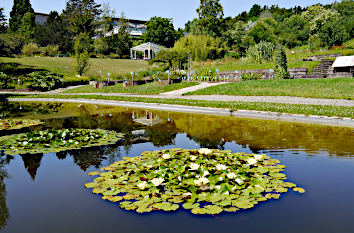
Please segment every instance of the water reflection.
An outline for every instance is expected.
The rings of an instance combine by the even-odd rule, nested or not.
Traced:
[[[0,152],[0,230],[7,225],[7,221],[10,216],[9,213],[6,203],[6,197],[7,193],[6,190],[5,179],[9,178],[9,176],[7,172],[6,167],[10,162],[10,160],[14,158],[11,156],[7,156]]]
[[[354,137],[353,129],[327,126],[300,124],[273,121],[255,120],[181,113],[173,113],[104,106],[69,104],[41,104],[21,103],[21,112],[19,103],[7,103],[0,104],[1,114],[11,117],[22,117],[34,119],[42,119],[46,124],[34,128],[17,131],[2,132],[2,134],[10,134],[22,132],[28,130],[50,128],[58,129],[67,128],[97,128],[115,130],[125,134],[123,141],[113,145],[89,148],[49,154],[24,155],[12,157],[0,153],[0,231],[10,221],[11,230],[22,224],[15,224],[20,212],[25,211],[22,206],[11,206],[7,200],[19,198],[17,192],[7,196],[5,180],[9,177],[8,170],[12,158],[19,162],[19,166],[10,171],[25,170],[34,182],[30,182],[40,187],[40,189],[27,189],[35,196],[44,195],[37,190],[47,190],[45,196],[53,188],[61,196],[56,201],[65,207],[57,206],[55,210],[61,209],[58,215],[63,216],[70,213],[63,203],[71,201],[73,197],[80,197],[75,202],[88,201],[75,209],[79,210],[97,204],[96,208],[106,207],[108,203],[94,202],[88,198],[82,198],[87,190],[83,190],[82,184],[87,182],[87,171],[91,171],[114,162],[127,155],[131,156],[138,155],[137,151],[156,149],[162,147],[186,147],[193,143],[193,147],[203,147],[223,149],[230,149],[230,145],[238,148],[242,147],[255,153],[271,152],[273,156],[282,155],[286,161],[285,155],[304,157],[318,154],[327,159],[327,155],[348,158],[354,155],[353,141]],[[308,174],[325,172],[318,177],[324,178],[332,164],[314,171],[315,167],[313,162],[307,166]],[[14,185],[18,188],[22,188],[26,180],[20,175],[7,186],[10,193],[10,185]],[[52,170],[47,179],[43,176],[39,179],[38,169],[42,166]],[[65,174],[70,174],[71,180],[70,186],[65,189],[68,182],[59,175],[65,170]],[[339,174],[347,164],[340,164],[337,173],[332,171],[326,179],[334,179],[332,174]],[[71,162],[61,171],[57,171],[56,168],[63,160]],[[32,202],[43,209],[50,208],[43,204],[46,200],[38,198],[37,202]],[[306,164],[301,164],[296,176],[301,177]],[[133,215],[127,215],[125,211],[118,219],[128,219]],[[9,211],[6,204],[10,207],[13,217],[9,221]],[[348,179],[352,173],[348,172],[342,176]],[[315,192],[316,184],[312,183],[311,192]],[[41,219],[40,213],[34,211],[36,218]],[[77,172],[80,168],[82,172],[82,178]],[[324,189],[322,187],[317,189],[322,194]],[[188,216],[187,221],[197,220]],[[86,222],[87,216],[81,213]],[[306,176],[302,182],[308,181]],[[334,180],[330,184],[338,184]],[[28,215],[21,219],[29,219]],[[56,186],[50,186],[53,181]],[[310,199],[310,204],[316,199]],[[120,211],[115,211],[112,216]],[[77,217],[80,221],[80,213]],[[108,215],[104,218],[110,219]]]

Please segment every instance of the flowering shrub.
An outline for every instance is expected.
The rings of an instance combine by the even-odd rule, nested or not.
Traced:
[[[105,172],[93,172],[89,175],[100,175],[93,182],[85,184],[85,188],[92,188],[93,193],[103,195],[103,199],[113,202],[121,202],[119,207],[129,210],[134,210],[139,213],[150,212],[154,210],[173,211],[178,210],[181,204],[184,209],[191,209],[193,214],[218,214],[224,211],[229,212],[235,212],[241,209],[248,209],[260,202],[279,198],[281,193],[287,193],[289,188],[302,193],[306,191],[301,188],[297,188],[295,184],[283,181],[287,178],[282,172],[286,166],[279,165],[280,161],[271,158],[265,155],[260,155],[237,153],[226,151],[203,149],[195,150],[171,149],[151,152],[143,152],[142,156],[126,158],[102,169]]]

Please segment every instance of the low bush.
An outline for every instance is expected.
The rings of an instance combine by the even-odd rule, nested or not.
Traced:
[[[55,45],[57,46],[51,45],[49,45],[45,47],[41,47],[40,49],[41,53],[41,56],[47,56],[54,57],[59,55],[59,46]]]
[[[12,81],[10,77],[11,76],[9,76],[2,72],[0,72],[0,88],[3,89],[8,88],[8,84]]]
[[[264,75],[263,74],[251,73],[244,73],[246,74],[242,74],[240,77],[240,79],[245,81],[250,80],[257,80],[262,79],[260,78]]]
[[[64,84],[64,80],[62,76],[48,71],[36,71],[36,72],[29,73],[27,83],[28,81],[28,87],[35,90],[43,91],[47,91],[52,90],[56,88],[62,87]]]
[[[71,76],[69,77],[64,77],[65,85],[66,86],[67,86],[84,85],[90,83],[88,82],[92,80],[88,77],[83,76],[79,77],[75,76]]]
[[[28,43],[30,44],[25,44],[22,49],[22,53],[27,56],[34,56],[32,55],[38,54],[40,53],[40,49],[38,45],[35,43]]]

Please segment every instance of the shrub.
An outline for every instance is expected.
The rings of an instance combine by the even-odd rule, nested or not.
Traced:
[[[40,48],[41,54],[43,56],[48,56],[53,57],[59,55],[59,46],[55,45],[56,46],[52,45],[48,45],[48,46]]]
[[[62,76],[48,71],[35,71],[37,72],[33,72],[28,75],[29,79],[28,80],[28,87],[29,87],[35,90],[43,91],[47,91],[52,90],[56,88],[62,87],[64,83],[64,80]]]
[[[38,45],[35,43],[28,43],[30,44],[25,44],[22,49],[22,53],[27,56],[32,56],[36,54],[39,54],[40,50]]]
[[[240,79],[244,81],[251,80],[257,80],[261,79],[261,78],[263,74],[253,73],[245,73],[241,75],[240,78]]]
[[[195,75],[199,77],[209,77],[211,78],[216,76],[217,74],[215,68],[207,67],[204,67],[197,69]]]
[[[7,88],[9,83],[11,82],[11,78],[9,76],[2,72],[0,72],[0,88],[3,89]]]
[[[285,51],[283,47],[277,49],[276,54],[275,66],[274,73],[274,79],[286,79],[290,78],[287,65],[287,59]]]
[[[69,77],[64,77],[65,85],[66,86],[67,86],[84,85],[90,83],[88,82],[92,80],[91,79],[87,77],[84,76],[80,77],[75,76],[71,76]]]
[[[86,51],[82,53],[76,53],[75,56],[75,69],[80,76],[84,74],[88,70],[89,66],[89,53]]]
[[[270,62],[273,58],[274,54],[275,46],[274,44],[269,42],[261,41],[261,42],[250,47],[247,51],[247,57],[251,60],[258,64],[261,64],[265,62]]]

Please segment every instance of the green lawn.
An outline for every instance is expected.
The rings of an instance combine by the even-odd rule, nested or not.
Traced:
[[[247,110],[265,111],[274,112],[285,113],[300,114],[311,115],[330,116],[349,117],[354,118],[354,110],[352,107],[334,106],[309,105],[289,104],[268,103],[248,102],[236,102],[195,100],[175,99],[161,99],[142,97],[111,96],[101,96],[92,94],[94,95],[78,95],[74,96],[62,95],[12,95],[12,97],[17,98],[41,98],[76,99],[91,99],[114,100],[119,101],[142,102],[149,103],[170,104],[192,106],[208,107],[230,109],[230,111],[234,111],[242,109]]]
[[[133,86],[124,88],[122,84],[117,84],[113,86],[109,86],[101,88],[95,88],[89,85],[69,90],[65,91],[65,93],[124,93],[147,94],[155,94],[167,92],[176,90],[192,86],[198,85],[198,83],[196,82],[183,82],[170,85],[161,85],[157,82],[153,82],[155,83],[150,83],[142,85],[137,86]]]
[[[26,68],[30,67],[36,69],[43,69],[67,76],[72,76],[76,74],[73,66],[74,62],[74,58],[66,57],[61,58],[59,57],[27,57],[9,58],[0,58],[0,62],[9,63],[18,63]],[[132,72],[136,72],[141,71],[147,69],[148,65],[147,61],[135,60],[107,59],[96,59],[90,58],[90,65],[89,69],[87,73],[88,76],[98,76],[99,69],[104,74],[111,73],[112,76],[122,73]]]
[[[354,78],[334,78],[332,79],[302,79],[280,80],[260,80],[244,81],[225,84],[207,88],[186,94],[189,95],[211,95],[215,94],[224,95],[259,96],[289,96],[306,97],[317,98],[340,99],[354,99]]]

